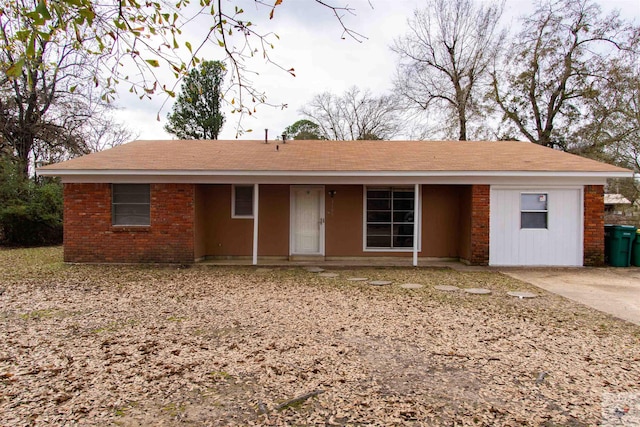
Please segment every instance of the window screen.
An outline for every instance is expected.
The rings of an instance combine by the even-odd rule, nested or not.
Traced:
[[[543,193],[529,193],[527,194],[521,194],[521,229],[548,229],[548,195]]]
[[[146,184],[113,184],[112,189],[112,225],[119,225],[146,226],[150,225],[150,185]]]
[[[253,185],[234,185],[233,189],[234,195],[232,217],[253,217]]]
[[[410,188],[399,188],[388,187],[384,188],[368,188],[366,196],[366,248],[413,248],[414,218],[414,191]]]

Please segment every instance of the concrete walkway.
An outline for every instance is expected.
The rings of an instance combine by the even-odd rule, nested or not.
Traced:
[[[516,268],[501,269],[502,272],[512,277],[532,284],[546,290],[560,295],[627,321],[640,325],[640,268],[636,267],[628,268],[572,268]]]

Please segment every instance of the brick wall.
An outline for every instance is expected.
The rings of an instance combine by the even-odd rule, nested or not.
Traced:
[[[471,192],[471,249],[469,262],[473,265],[488,265],[489,261],[489,238],[490,216],[490,185],[472,185]]]
[[[604,189],[602,185],[588,185],[584,187],[584,257],[583,261],[585,266],[600,266],[604,264]]]
[[[146,227],[111,226],[111,184],[106,183],[66,183],[64,187],[64,258],[66,262],[96,262],[100,263],[121,262],[127,263],[146,262],[175,263],[190,263],[194,261],[194,184],[151,184],[150,226]]]

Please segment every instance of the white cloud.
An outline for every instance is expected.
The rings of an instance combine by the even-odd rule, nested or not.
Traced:
[[[289,108],[283,109],[260,106],[254,116],[244,118],[243,126],[255,131],[241,135],[241,139],[263,139],[265,127],[269,129],[272,138],[281,133],[284,128],[302,117],[297,111],[316,94],[325,91],[340,93],[353,85],[370,89],[375,93],[382,93],[391,89],[391,82],[395,69],[395,58],[389,47],[394,39],[405,33],[407,19],[417,7],[422,7],[426,2],[418,0],[371,0],[372,9],[368,0],[335,0],[335,4],[348,4],[355,9],[356,16],[343,13],[347,25],[368,38],[360,43],[348,38],[341,40],[342,29],[330,11],[310,0],[288,0],[277,8],[273,20],[269,21],[267,8],[256,9],[254,0],[229,1],[229,5],[242,4],[248,17],[257,24],[259,31],[276,31],[281,40],[275,40],[271,58],[286,68],[295,67],[296,78],[273,66],[267,65],[259,58],[247,66],[260,73],[252,79],[256,87],[267,93],[269,102],[276,104],[286,103]],[[160,111],[164,99],[161,95],[150,101],[123,94],[118,103],[124,110],[116,114],[143,139],[165,139],[172,138],[162,129],[173,100],[169,100]],[[640,3],[636,0],[601,0],[604,10],[619,9],[625,19],[640,17]],[[533,10],[533,1],[507,0],[504,20],[514,22],[517,17]],[[237,116],[227,113],[225,125],[220,137],[224,139],[235,139]],[[207,46],[204,51],[206,59],[221,59],[221,49],[216,46]],[[197,39],[195,28],[207,28],[206,21],[192,24],[188,30]],[[156,121],[159,112],[161,121]]]

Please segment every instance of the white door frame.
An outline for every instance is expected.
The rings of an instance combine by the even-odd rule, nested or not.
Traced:
[[[295,255],[314,255],[325,256],[325,198],[324,185],[290,185],[290,231],[289,254],[290,256]],[[295,196],[295,190],[305,190],[303,189],[312,190],[320,190],[320,197],[319,216],[320,220],[319,237],[319,247],[320,251],[316,253],[299,253],[294,251],[295,241],[294,218],[296,205]]]

